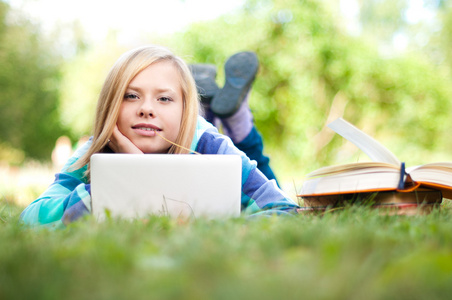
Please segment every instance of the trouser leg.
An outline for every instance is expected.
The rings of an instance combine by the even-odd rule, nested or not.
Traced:
[[[238,143],[235,143],[236,147],[242,151],[251,159],[256,161],[258,169],[269,179],[274,179],[277,181],[275,176],[269,164],[270,160],[269,158],[263,154],[263,141],[261,136],[255,127],[253,125],[253,128],[245,139]]]

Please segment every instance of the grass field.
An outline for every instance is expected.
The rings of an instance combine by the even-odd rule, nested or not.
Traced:
[[[224,221],[199,220],[187,223],[177,222],[160,216],[138,221],[111,221],[99,224],[90,218],[77,222],[63,230],[52,231],[21,228],[17,222],[21,207],[2,200],[0,204],[0,269],[0,299],[241,299],[447,299],[452,295],[452,217],[450,205],[446,203],[443,208],[425,216],[385,216],[365,208],[351,208],[322,216],[240,218]]]

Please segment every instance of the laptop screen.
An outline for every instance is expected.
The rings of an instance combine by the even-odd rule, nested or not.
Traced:
[[[96,154],[91,157],[91,178],[92,212],[99,221],[107,216],[131,219],[155,215],[194,219],[199,218],[221,218],[240,216],[241,185],[241,158],[237,155],[149,154],[142,155],[132,154]]]

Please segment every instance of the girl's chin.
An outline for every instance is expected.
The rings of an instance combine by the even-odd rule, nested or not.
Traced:
[[[166,149],[166,151],[143,151],[143,154],[167,154],[169,150],[170,149]]]
[[[171,144],[162,140],[157,140],[154,138],[150,138],[152,139],[131,139],[132,143],[139,149],[144,153],[148,154],[167,153],[171,145]]]
[[[165,148],[161,147],[163,148],[145,147],[138,147],[143,153],[148,154],[163,154],[168,153],[169,149],[169,147]]]

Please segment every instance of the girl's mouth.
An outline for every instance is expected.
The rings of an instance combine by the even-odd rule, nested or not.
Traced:
[[[145,127],[133,127],[131,128],[136,129],[148,131],[161,131],[160,129]]]
[[[138,135],[151,137],[155,136],[157,132],[161,132],[162,130],[156,126],[149,124],[138,124],[134,126],[132,126],[132,128]]]

